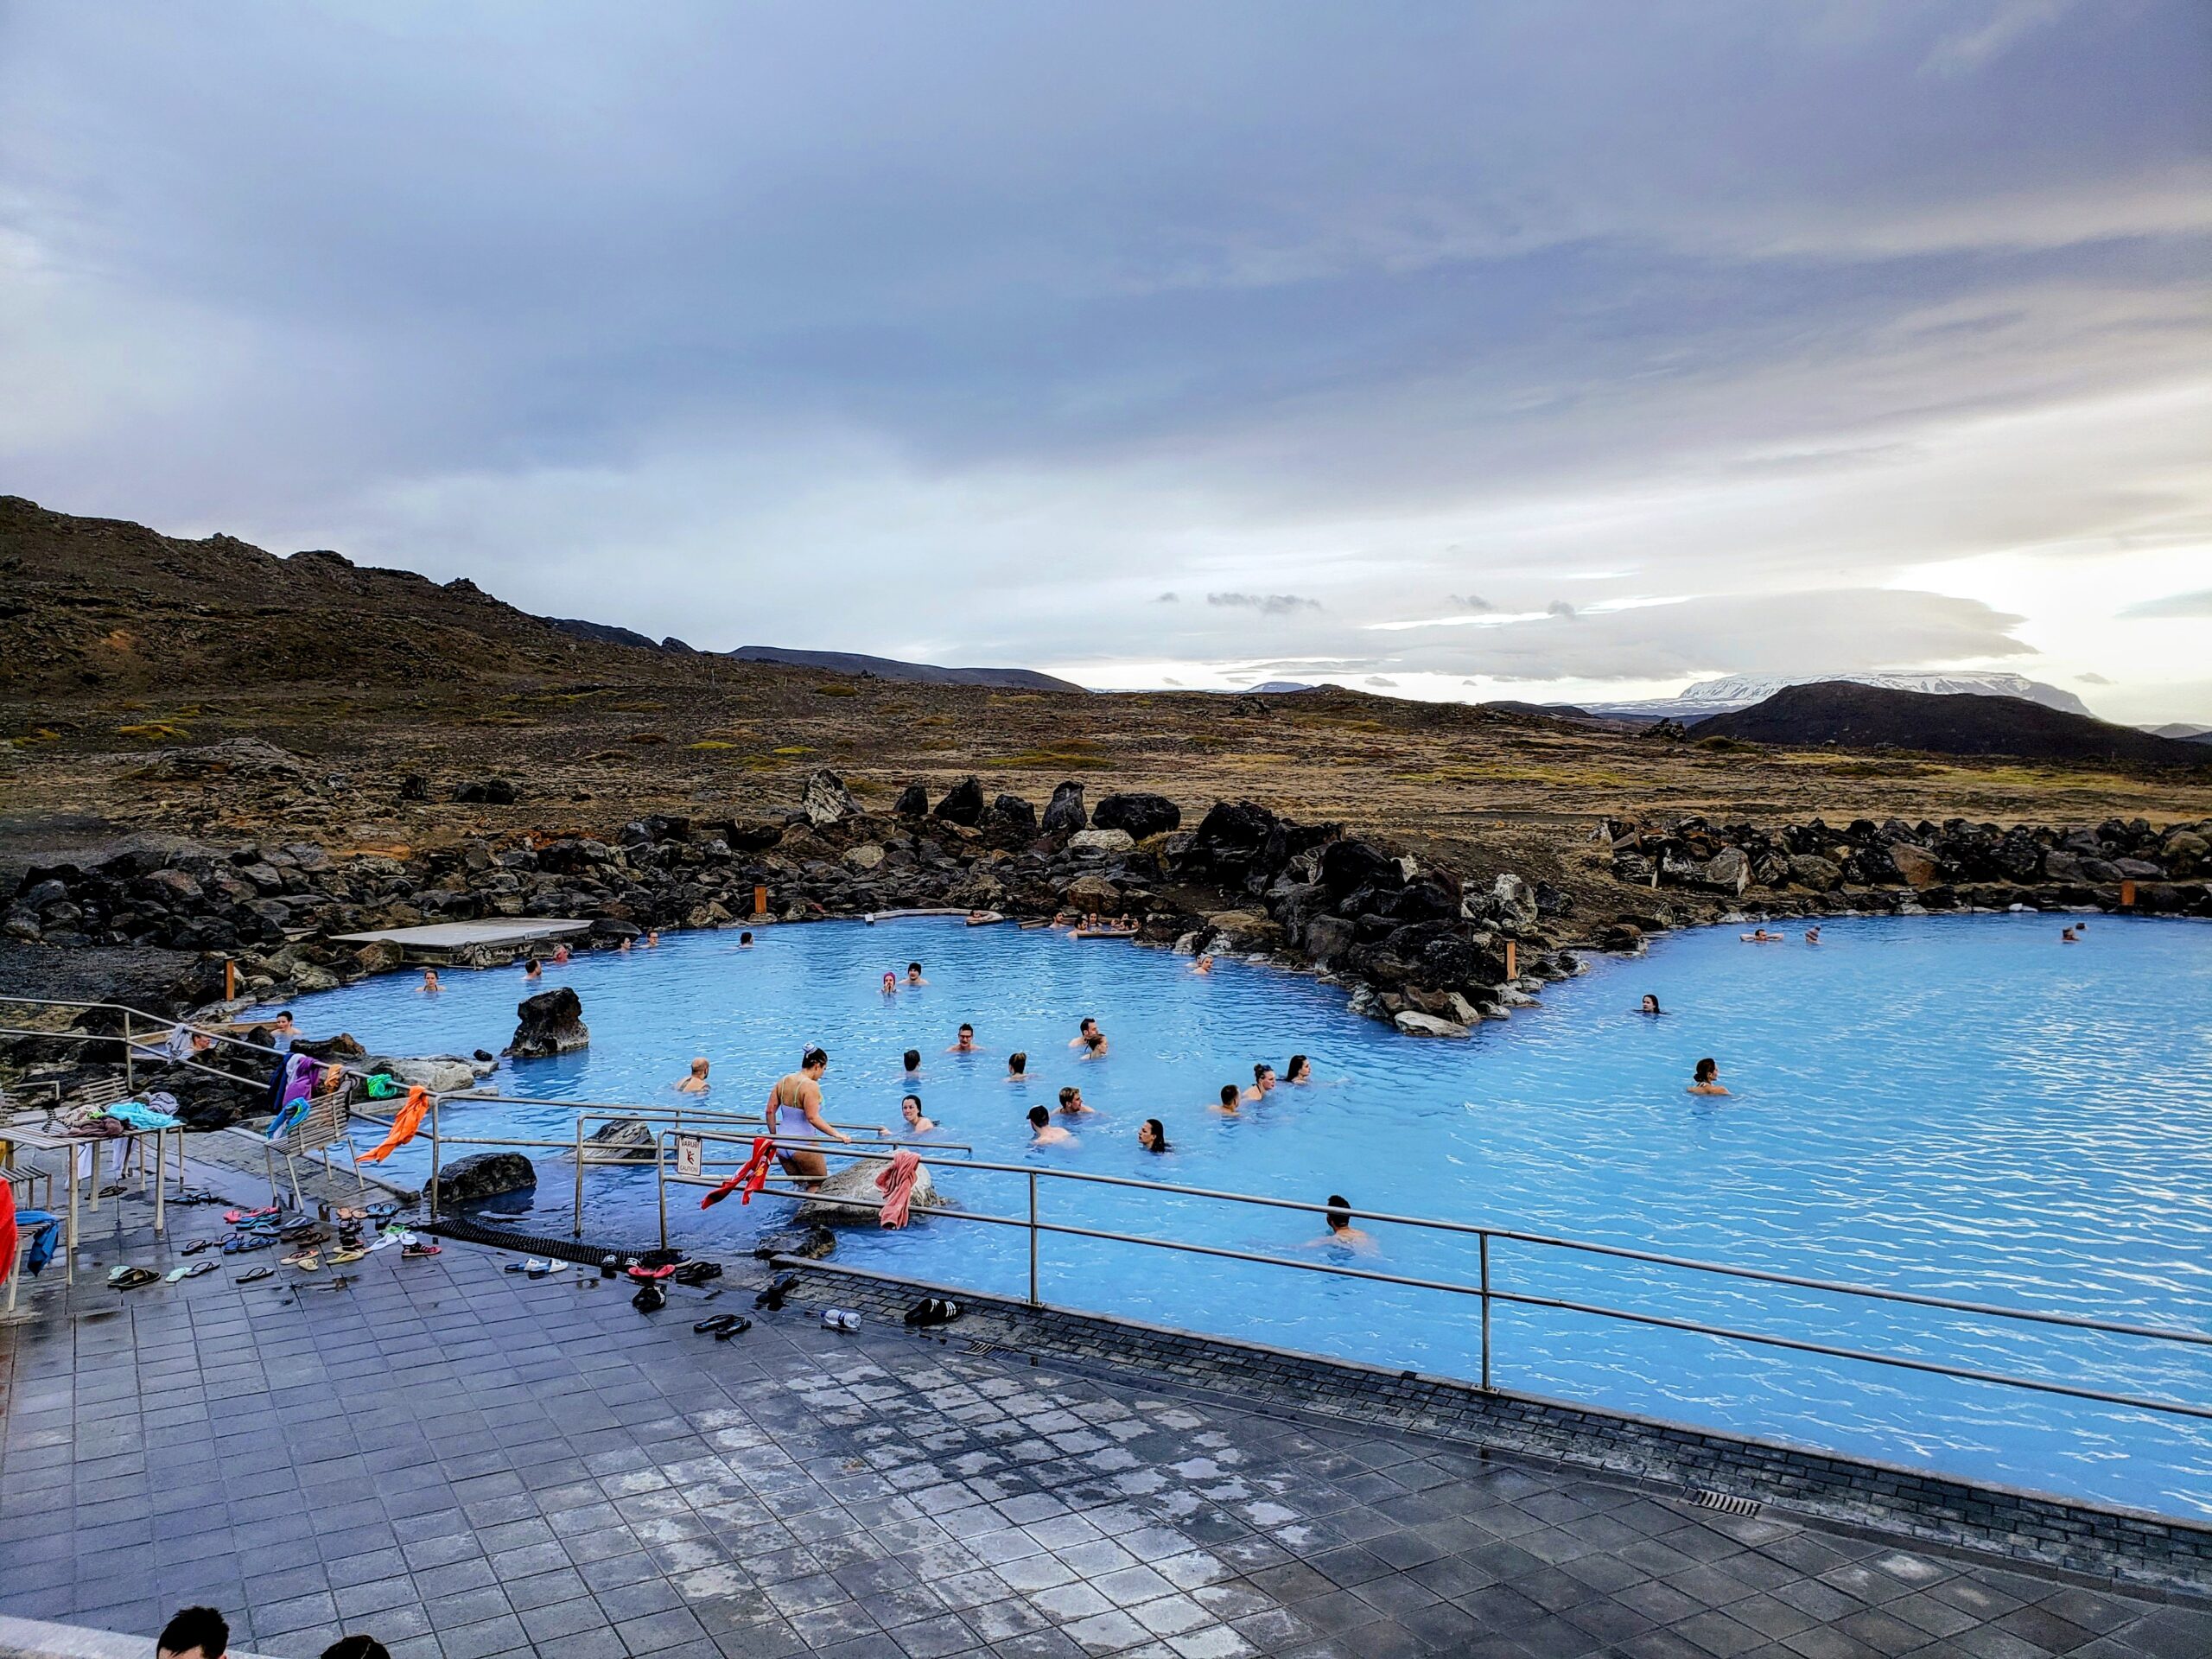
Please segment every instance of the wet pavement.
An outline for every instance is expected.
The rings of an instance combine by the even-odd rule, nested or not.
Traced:
[[[333,1269],[239,1287],[235,1275],[278,1253],[230,1259],[207,1277],[115,1294],[99,1282],[118,1258],[165,1266],[127,1198],[132,1231],[89,1249],[72,1293],[41,1281],[20,1323],[0,1327],[0,1612],[149,1634],[178,1605],[207,1601],[231,1616],[237,1646],[310,1656],[343,1631],[375,1634],[401,1659],[477,1659],[512,1652],[588,1659],[637,1655],[1090,1656],[1228,1659],[1234,1656],[1787,1656],[1794,1659],[1914,1655],[2196,1659],[2212,1652],[2212,1612],[1763,1516],[1734,1516],[1576,1471],[1486,1457],[1468,1445],[1349,1423],[1287,1421],[1143,1376],[1109,1376],[969,1348],[957,1325],[925,1338],[871,1321],[855,1336],[829,1332],[798,1304],[726,1343],[692,1333],[695,1319],[751,1309],[749,1286],[710,1300],[679,1289],[658,1314],[635,1312],[626,1288],[575,1268],[536,1282],[501,1270],[511,1256],[453,1243],[434,1261],[374,1253],[332,1292]],[[174,1211],[171,1243],[221,1230],[215,1211]]]

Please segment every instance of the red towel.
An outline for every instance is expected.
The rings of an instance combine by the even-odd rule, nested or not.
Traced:
[[[0,1287],[3,1287],[15,1269],[19,1240],[16,1204],[11,1184],[0,1179]]]
[[[888,1166],[878,1173],[874,1184],[885,1195],[880,1212],[880,1225],[887,1229],[899,1229],[906,1225],[910,1217],[910,1200],[922,1162],[914,1150],[903,1148],[894,1153]]]
[[[758,1137],[753,1140],[749,1160],[736,1173],[702,1198],[700,1207],[705,1209],[716,1204],[742,1185],[741,1204],[749,1205],[751,1197],[764,1187],[776,1148],[772,1138]]]

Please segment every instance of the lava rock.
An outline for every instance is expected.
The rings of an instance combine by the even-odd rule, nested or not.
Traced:
[[[1071,836],[1067,844],[1069,851],[1077,854],[1111,856],[1131,852],[1135,845],[1134,837],[1126,830],[1116,829],[1083,830]]]
[[[840,778],[827,768],[814,770],[806,781],[801,805],[808,821],[818,828],[860,815],[861,810]]]
[[[817,1225],[800,1230],[784,1230],[762,1235],[754,1245],[753,1255],[758,1259],[767,1260],[781,1255],[816,1261],[833,1255],[836,1246],[836,1234],[828,1227]]]
[[[604,1124],[586,1138],[583,1157],[588,1164],[654,1161],[657,1138],[652,1128],[640,1118],[619,1118]]]
[[[934,810],[934,816],[944,822],[969,828],[977,827],[985,812],[985,799],[979,781],[971,775],[956,784],[939,802]]]
[[[1404,886],[1404,875],[1397,860],[1370,842],[1352,837],[1330,842],[1321,851],[1317,876],[1333,900],[1339,903],[1362,887],[1375,887],[1395,890]]]
[[[1440,1038],[1465,1038],[1471,1033],[1469,1026],[1454,1020],[1408,1008],[1396,1013],[1393,1022],[1399,1031],[1408,1035]]]
[[[900,793],[892,807],[894,816],[903,818],[918,818],[928,815],[929,804],[926,791],[920,782],[911,782]]]
[[[589,1041],[588,1030],[582,1022],[581,1001],[573,988],[563,986],[528,997],[518,1005],[518,1027],[505,1053],[514,1058],[545,1058],[586,1047]]]
[[[1893,843],[1888,849],[1889,858],[1898,876],[1915,889],[1932,887],[1940,878],[1940,865],[1936,857],[1923,848],[1904,842]]]
[[[987,829],[1023,843],[1034,839],[1039,832],[1039,817],[1035,806],[1025,798],[1008,793],[1001,793],[995,799],[987,816]]]
[[[536,1168],[526,1156],[507,1149],[470,1155],[443,1165],[431,1185],[435,1205],[451,1206],[536,1188]]]
[[[759,853],[775,848],[785,835],[785,825],[767,820],[737,820],[725,827],[721,838],[734,853]]]
[[[397,798],[404,802],[427,802],[429,798],[429,779],[421,773],[409,773],[401,779]]]
[[[1161,795],[1137,792],[1110,794],[1102,798],[1092,812],[1091,822],[1096,829],[1121,829],[1137,841],[1178,830],[1182,820],[1179,806]]]
[[[1073,835],[1083,830],[1087,823],[1084,785],[1073,780],[1065,780],[1057,786],[1043,815],[1041,827],[1043,833],[1049,836]]]
[[[499,777],[462,782],[454,791],[452,799],[458,804],[502,805],[516,804],[518,798],[517,788],[511,780]]]
[[[877,1174],[891,1166],[888,1159],[867,1159],[831,1173],[816,1186],[791,1218],[796,1226],[854,1224],[878,1225],[882,1194],[874,1183]],[[918,1166],[909,1206],[914,1211],[947,1207],[947,1202],[935,1188],[927,1163]],[[868,1201],[863,1205],[839,1204],[836,1199],[858,1198]]]

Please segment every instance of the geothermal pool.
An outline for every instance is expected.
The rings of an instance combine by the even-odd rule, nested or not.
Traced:
[[[897,1126],[905,1048],[923,1051],[918,1091],[944,1137],[985,1160],[1133,1177],[1491,1224],[1825,1279],[2149,1325],[2212,1331],[2212,930],[2197,922],[2093,918],[2082,944],[2060,944],[2060,918],[2024,915],[1834,920],[1817,944],[1744,945],[1732,927],[1665,937],[1644,960],[1607,960],[1465,1043],[1416,1042],[1345,1013],[1340,989],[1227,960],[1208,978],[1160,950],[935,919],[766,927],[747,950],[728,931],[671,936],[661,946],[546,969],[580,993],[594,1040],[587,1054],[503,1068],[496,1086],[546,1106],[448,1105],[445,1133],[569,1136],[571,1099],[677,1103],[672,1087],[695,1053],[714,1061],[713,1108],[751,1111],[810,1040],[832,1053],[824,1090],[834,1121]],[[2212,1516],[2212,1424],[1543,1310],[1497,1308],[1492,1375],[1499,1386],[2170,1513]],[[2142,1395],[2212,1403],[2212,1351],[2018,1325],[1497,1243],[1491,1268],[1498,1287]],[[1474,1376],[1478,1325],[1471,1299],[1095,1241],[1046,1237],[1041,1284],[1046,1300],[1392,1365]],[[525,988],[519,969],[450,973],[436,998],[390,976],[294,1004],[311,1033],[348,1029],[378,1052],[418,1053],[502,1046]],[[1071,1183],[1040,1182],[1048,1218],[1323,1262],[1315,1217]],[[847,1229],[839,1261],[1019,1295],[1027,1282],[1025,1232],[940,1219],[898,1233]],[[775,1200],[698,1211],[696,1190],[670,1189],[673,1237],[695,1249],[733,1251],[789,1211]],[[593,1171],[588,1236],[649,1242],[655,1200],[648,1173]],[[1376,1224],[1377,1269],[1471,1282],[1473,1242]],[[1220,1085],[1307,1053],[1318,1077],[1224,1120],[1207,1111]],[[1023,1113],[1073,1082],[1096,1109],[1071,1146],[1030,1151]],[[947,1195],[970,1210],[1021,1214],[1024,1180],[933,1162]],[[521,1227],[566,1236],[572,1177],[556,1154]],[[1111,1041],[1104,1059],[1078,1062],[1067,1044],[1083,1014],[1096,1015]],[[1684,1093],[1695,1059],[1717,1057],[1728,1098]],[[886,997],[880,976],[917,958],[931,982]],[[1134,1141],[1145,1116],[1164,1120],[1174,1149],[1154,1158]],[[980,1055],[945,1053],[963,1019],[977,1027]],[[1027,1051],[1031,1081],[1007,1082],[1007,1054]],[[393,1170],[420,1176],[427,1147],[396,1155]],[[1655,1020],[1632,1011],[1648,991],[1669,1011]]]

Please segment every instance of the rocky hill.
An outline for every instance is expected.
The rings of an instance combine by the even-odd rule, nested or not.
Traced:
[[[584,639],[485,594],[465,578],[441,584],[413,572],[357,566],[335,552],[315,550],[280,557],[231,536],[178,539],[128,522],[61,515],[19,497],[0,497],[0,690],[13,693],[251,686],[313,682],[393,685],[419,676],[471,681],[513,676],[630,671],[651,658],[622,645]]]
[[[1787,687],[1751,708],[1711,716],[1689,728],[1696,739],[1720,737],[1783,747],[1904,750],[1940,754],[2018,757],[2035,760],[2205,766],[2209,760],[2202,746],[2158,736],[2015,697],[1966,694],[1938,695],[1834,681]]]
[[[986,686],[1015,690],[1081,693],[1085,688],[1038,671],[1014,668],[945,667],[855,653],[747,645],[726,653],[735,659],[821,669],[844,674],[864,674],[897,683]]]

